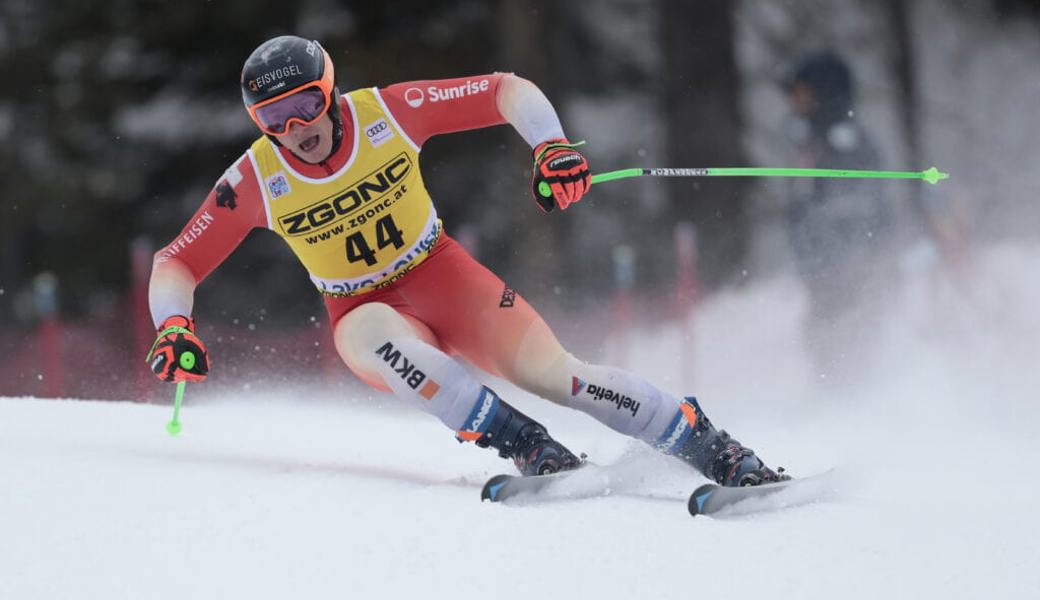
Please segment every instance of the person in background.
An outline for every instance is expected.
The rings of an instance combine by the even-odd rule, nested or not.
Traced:
[[[825,383],[838,384],[862,373],[877,335],[886,292],[895,283],[885,249],[892,230],[892,217],[880,181],[867,179],[816,178],[791,180],[785,220],[797,268],[807,293],[808,305],[804,323],[804,338],[817,377]],[[798,167],[837,169],[881,169],[878,150],[855,113],[855,86],[851,70],[842,58],[828,50],[799,58],[781,81],[792,113],[785,132],[797,149]]]

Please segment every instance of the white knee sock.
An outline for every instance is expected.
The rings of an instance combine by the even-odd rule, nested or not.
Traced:
[[[683,399],[663,391],[644,379],[619,368],[585,363],[566,352],[537,376],[535,381],[518,383],[533,392],[566,406],[585,412],[616,431],[634,437],[665,451],[670,451],[677,431],[684,432],[688,422],[680,408]]]
[[[438,349],[416,338],[396,337],[374,345],[369,356],[363,358],[368,366],[378,372],[395,394],[417,408],[438,417],[443,423],[457,432],[463,429],[467,420],[483,399],[482,384],[468,373],[459,363]]]

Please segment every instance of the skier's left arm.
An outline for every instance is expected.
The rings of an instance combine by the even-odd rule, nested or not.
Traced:
[[[549,211],[557,204],[561,209],[579,200],[589,188],[591,183],[587,160],[565,136],[556,111],[544,94],[534,83],[512,74],[496,74],[445,80],[414,81],[389,86],[379,90],[389,110],[410,139],[419,147],[434,135],[474,129],[507,123],[511,124],[533,149],[534,167],[533,194],[543,210]],[[549,190],[551,195],[542,196],[539,187]]]

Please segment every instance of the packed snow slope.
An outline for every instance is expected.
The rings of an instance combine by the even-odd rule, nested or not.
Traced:
[[[837,468],[836,490],[816,503],[781,510],[719,519],[687,516],[685,497],[704,480],[681,465],[603,428],[586,416],[543,402],[496,382],[499,392],[547,424],[560,440],[631,477],[609,496],[508,506],[478,502],[483,480],[510,467],[490,451],[456,443],[435,419],[406,411],[391,398],[362,392],[341,399],[307,388],[230,393],[190,385],[182,417],[183,433],[174,439],[164,432],[170,406],[0,397],[0,598],[450,598],[475,595],[498,598],[937,598],[1040,598],[1040,516],[1035,468],[1040,461],[1036,359],[1040,286],[1025,280],[1040,252],[1001,248],[988,253],[985,273],[994,294],[937,294],[934,285],[911,288],[887,320],[881,362],[864,383],[842,391],[816,384],[798,341],[802,298],[794,281],[776,280],[712,299],[697,313],[694,390],[679,389],[676,334],[669,329],[642,331],[634,343],[632,368],[678,392],[696,392],[714,421],[796,476]]]

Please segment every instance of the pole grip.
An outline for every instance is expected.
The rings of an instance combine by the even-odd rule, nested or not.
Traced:
[[[535,182],[534,189],[534,194],[536,202],[544,212],[549,213],[553,211],[555,207],[555,203],[550,185],[544,178],[538,177]]]

